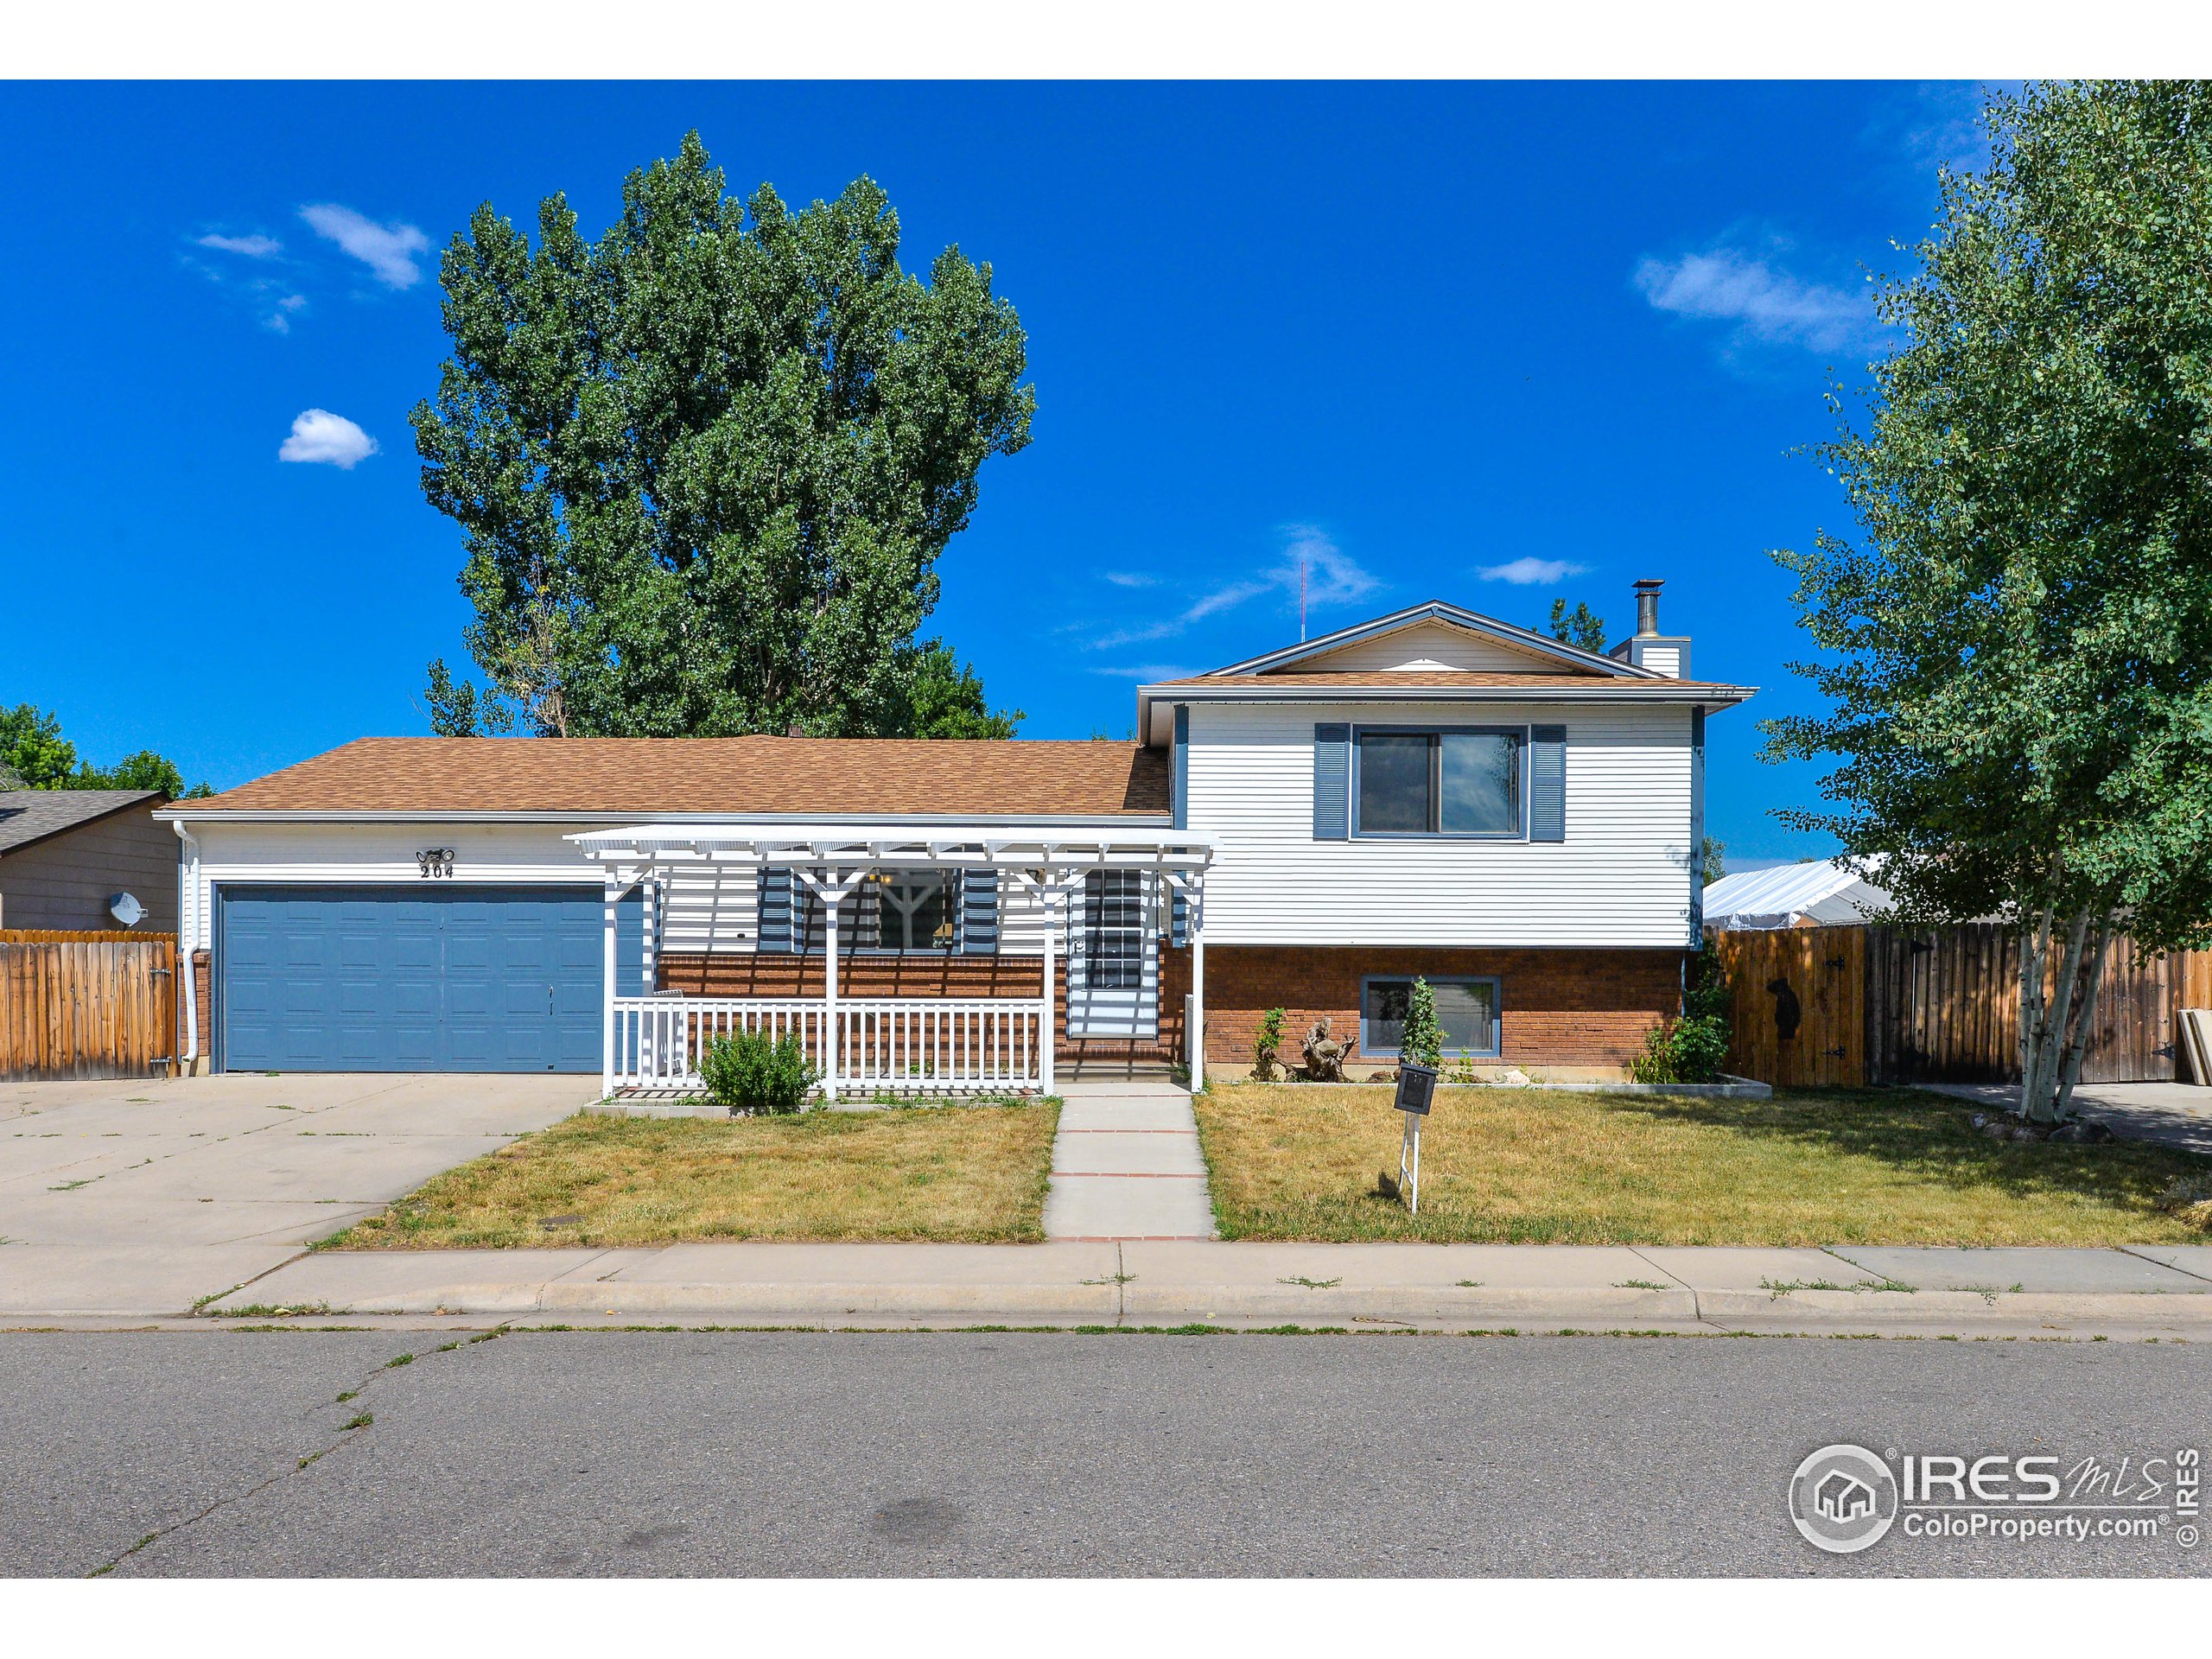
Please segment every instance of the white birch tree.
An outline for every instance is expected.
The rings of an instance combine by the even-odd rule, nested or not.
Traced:
[[[1876,303],[1901,344],[1873,368],[1859,429],[1832,395],[1840,435],[1818,452],[1842,483],[1860,532],[1775,556],[1796,575],[1801,620],[1823,655],[1796,667],[1827,696],[1829,713],[1769,721],[1769,758],[1838,757],[1822,785],[1830,810],[1781,814],[1789,823],[1834,831],[1853,855],[1878,855],[1903,920],[1942,923],[1995,914],[2019,931],[2021,1113],[2044,1123],[2068,1117],[2114,938],[2162,950],[2212,942],[2212,86],[2196,81],[2044,83],[1987,102],[1993,153],[1985,169],[1942,175],[1942,211],[1910,274],[1882,283]]]

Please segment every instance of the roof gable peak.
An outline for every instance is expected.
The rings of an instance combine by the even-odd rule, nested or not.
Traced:
[[[1363,658],[1370,653],[1357,649],[1416,628],[1448,629],[1476,639],[1508,657],[1541,663],[1541,671],[1618,678],[1648,678],[1651,672],[1566,644],[1535,632],[1441,600],[1433,600],[1211,671],[1218,676],[1258,676],[1288,671],[1315,671],[1326,668],[1325,659],[1356,652]],[[1472,661],[1464,664],[1429,664],[1433,667],[1477,666]]]

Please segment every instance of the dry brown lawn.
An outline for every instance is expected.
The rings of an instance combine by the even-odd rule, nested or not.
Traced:
[[[326,1248],[354,1249],[639,1245],[704,1239],[1024,1242],[1039,1239],[1058,1103],[894,1109],[740,1119],[638,1118],[582,1114],[443,1173],[388,1209],[326,1242]]]
[[[1195,1100],[1220,1233],[1226,1238],[1772,1246],[1833,1244],[2076,1245],[2203,1241],[2206,1236],[2152,1203],[2176,1177],[2205,1173],[2208,1160],[2138,1142],[2078,1147],[1993,1142],[1971,1128],[1967,1104],[1912,1090],[1792,1091],[1767,1101],[1570,1094],[1543,1090],[1443,1089],[1424,1131],[1420,1216],[1378,1193],[1377,1172],[1397,1170],[1402,1119],[1390,1106],[1391,1090],[1247,1084],[1217,1088]]]

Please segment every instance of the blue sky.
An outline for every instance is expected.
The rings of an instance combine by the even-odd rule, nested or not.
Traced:
[[[152,746],[223,787],[361,734],[421,733],[424,662],[462,658],[458,533],[421,499],[406,416],[442,360],[435,254],[481,200],[527,223],[541,195],[564,188],[594,234],[613,215],[621,177],[696,128],[739,191],[766,179],[790,201],[830,195],[865,170],[889,190],[914,268],[949,241],[989,262],[1027,328],[1039,410],[1029,449],[987,466],[975,523],[947,551],[937,626],[1037,737],[1126,731],[1137,681],[1232,661],[1296,637],[1295,565],[1306,557],[1315,632],[1432,596],[1535,624],[1555,594],[1587,601],[1623,633],[1635,577],[1666,578],[1665,623],[1694,635],[1696,671],[1764,688],[1712,725],[1710,825],[1739,856],[1825,852],[1768,815],[1813,798],[1811,771],[1760,764],[1755,721],[1807,702],[1783,665],[1801,642],[1770,549],[1847,526],[1832,479],[1789,448],[1827,435],[1820,397],[1830,364],[1853,385],[1878,343],[1862,268],[1889,269],[1933,216],[1936,162],[1976,154],[1970,86],[1822,85],[16,86],[0,111],[10,174],[0,289],[14,326],[0,442],[10,477],[0,702],[48,706],[94,760]]]

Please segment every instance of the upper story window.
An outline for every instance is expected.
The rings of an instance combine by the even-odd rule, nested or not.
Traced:
[[[1524,728],[1361,728],[1355,733],[1354,834],[1372,836],[1517,837],[1523,834],[1523,772],[1526,734]]]

